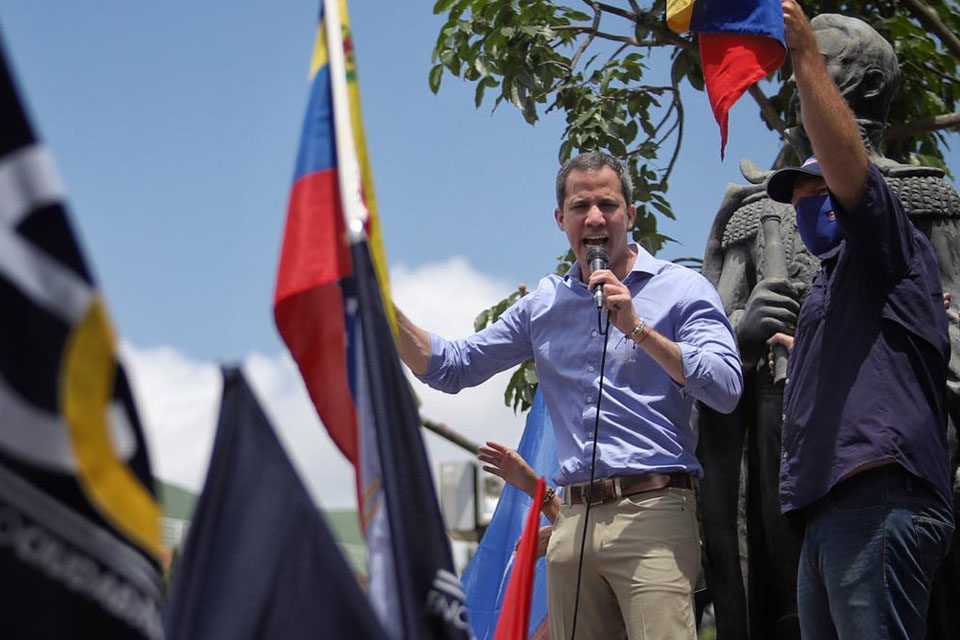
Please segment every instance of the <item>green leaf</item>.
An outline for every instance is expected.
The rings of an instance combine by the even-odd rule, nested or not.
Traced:
[[[435,4],[433,8],[433,14],[435,15],[443,12],[450,8],[457,0],[438,0]]]
[[[437,64],[430,70],[428,81],[431,91],[435,94],[437,94],[440,87],[441,79],[443,71],[443,64]]]
[[[478,108],[481,106],[483,99],[485,91],[487,87],[486,83],[480,81],[477,85],[475,92],[475,107]]]

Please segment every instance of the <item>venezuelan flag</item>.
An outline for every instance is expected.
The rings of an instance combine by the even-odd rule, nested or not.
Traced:
[[[691,31],[699,34],[700,55],[708,96],[721,132],[721,158],[728,138],[728,112],[733,105],[752,84],[779,68],[785,60],[786,54],[782,8],[779,0],[667,0],[667,24],[676,33]]]
[[[394,341],[396,326],[385,277],[386,271],[361,120],[355,68],[345,0],[324,0],[311,70],[312,88],[295,172],[277,280],[274,310],[277,325],[298,366],[326,429],[356,468],[360,512],[369,554],[368,595],[374,611],[389,638],[400,640],[469,640],[469,627],[462,593],[438,507],[420,427],[416,402],[403,372]]]
[[[359,461],[357,410],[352,391],[353,368],[352,343],[354,313],[345,306],[344,281],[352,274],[347,219],[357,220],[365,233],[384,301],[390,301],[386,264],[368,154],[366,148],[346,1],[339,0],[339,30],[329,28],[323,16],[329,13],[322,5],[310,67],[311,89],[294,174],[275,289],[274,310],[276,324],[300,370],[312,400],[327,430],[344,455],[355,465]],[[332,71],[331,52],[341,62],[339,74]],[[395,327],[392,304],[385,304],[391,325]],[[330,50],[330,39],[341,52]],[[339,34],[337,38],[328,38],[329,33]]]

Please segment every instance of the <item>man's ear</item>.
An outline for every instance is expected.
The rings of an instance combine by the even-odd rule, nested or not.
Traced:
[[[633,227],[636,218],[637,212],[636,205],[632,204],[627,207],[627,228],[628,230]]]
[[[563,212],[559,207],[556,208],[554,213],[556,222],[558,227],[561,231],[565,231],[563,219],[564,219]]]

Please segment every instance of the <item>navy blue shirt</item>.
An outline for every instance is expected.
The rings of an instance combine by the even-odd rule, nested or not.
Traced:
[[[946,438],[946,379],[950,350],[939,269],[932,245],[911,223],[897,197],[890,191],[877,167],[870,165],[868,178],[857,206],[844,213],[833,199],[845,239],[822,259],[820,270],[799,313],[794,349],[789,360],[785,391],[780,484],[781,509],[784,513],[805,507],[825,495],[841,479],[861,465],[889,459],[926,481],[947,503],[951,504]]]

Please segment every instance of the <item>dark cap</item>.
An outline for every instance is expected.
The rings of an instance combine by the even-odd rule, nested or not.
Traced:
[[[814,156],[810,156],[800,167],[792,167],[781,169],[772,174],[768,180],[766,188],[767,194],[772,200],[783,203],[791,204],[794,184],[801,175],[823,176],[817,160]]]

